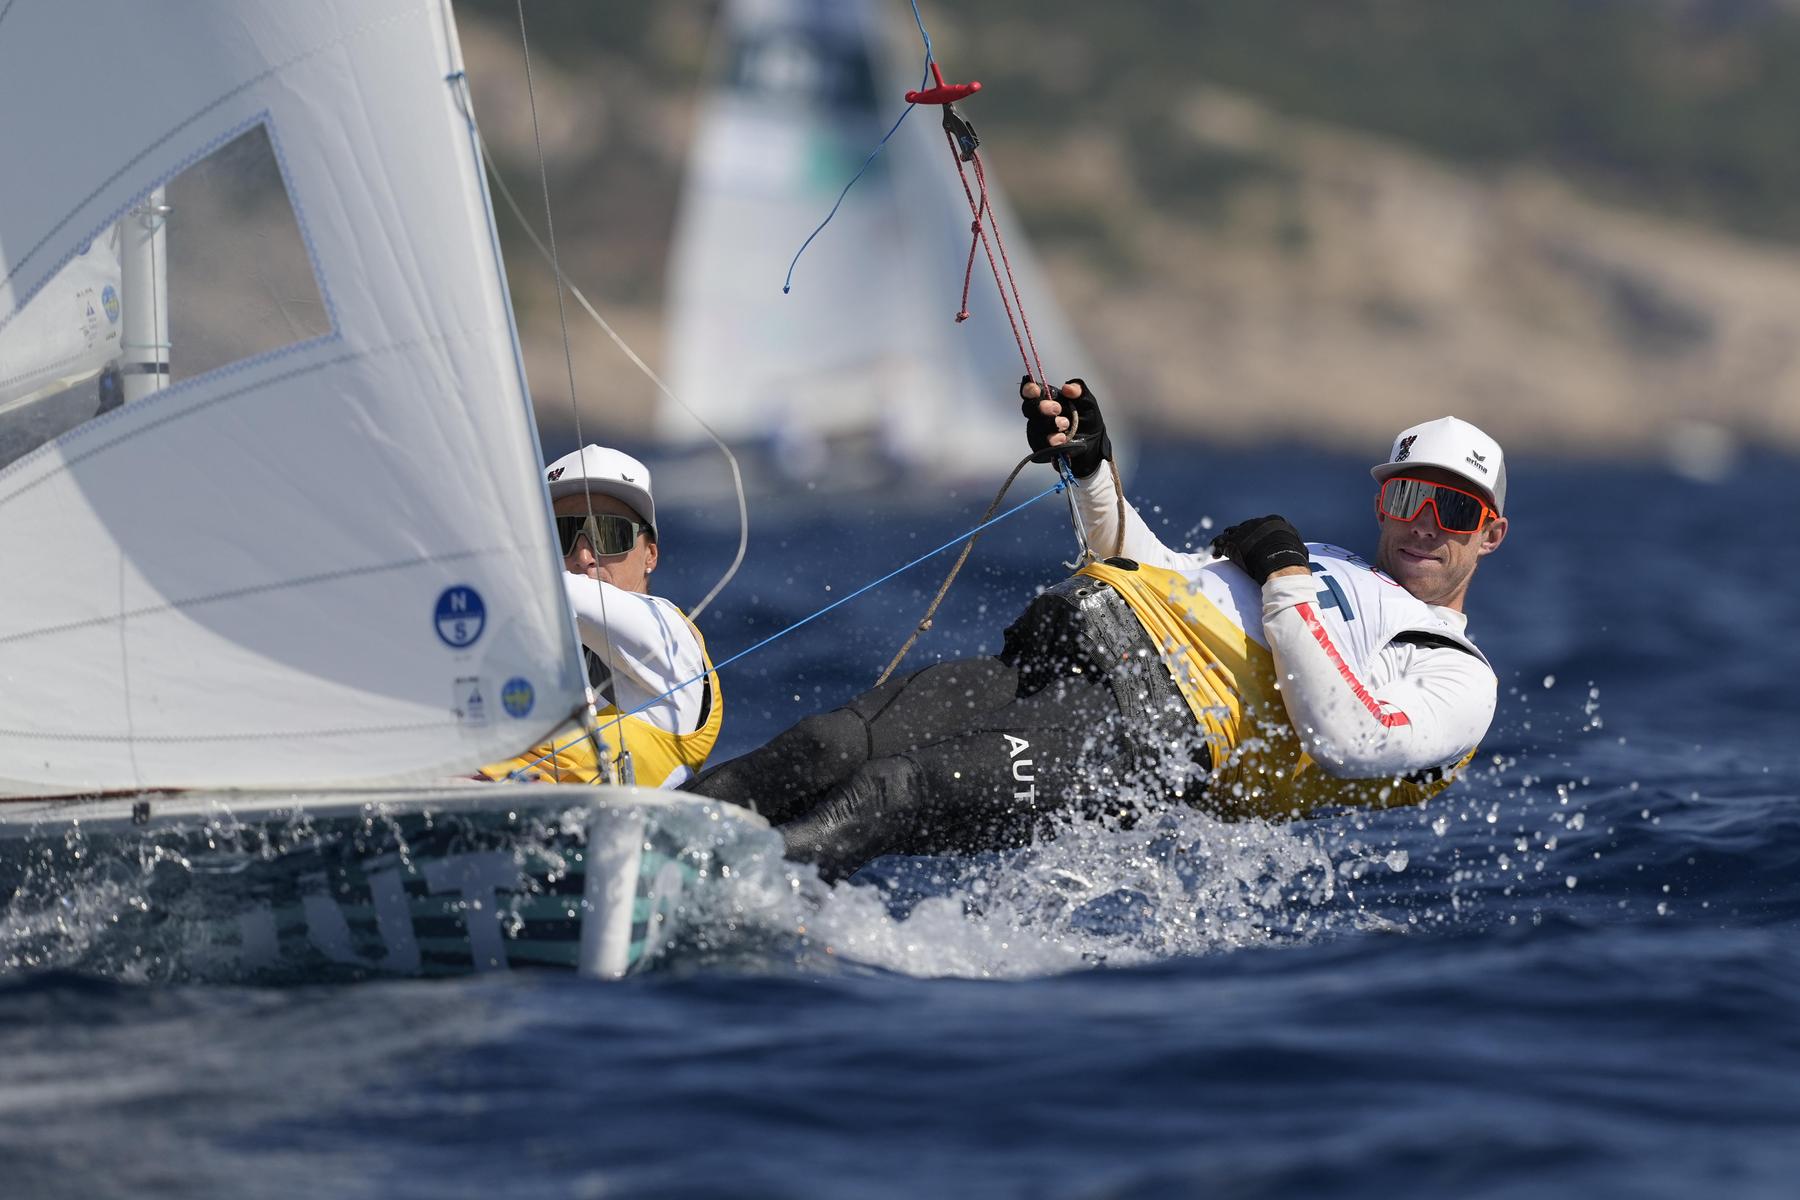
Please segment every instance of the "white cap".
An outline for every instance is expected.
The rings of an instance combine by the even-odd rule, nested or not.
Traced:
[[[649,471],[639,460],[618,450],[590,444],[580,450],[564,456],[546,467],[546,480],[552,501],[565,496],[589,493],[613,496],[630,506],[655,531],[656,519]]]
[[[1379,481],[1417,467],[1438,467],[1461,476],[1472,483],[1491,500],[1494,511],[1504,514],[1507,485],[1503,453],[1499,444],[1476,426],[1453,416],[1447,416],[1404,429],[1395,440],[1388,461],[1371,469],[1372,476]]]

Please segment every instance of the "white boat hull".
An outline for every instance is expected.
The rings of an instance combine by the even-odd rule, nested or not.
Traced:
[[[750,858],[780,856],[779,842],[762,819],[744,809],[674,793],[626,788],[473,783],[429,789],[295,793],[242,792],[0,803],[0,896],[11,961],[162,978],[242,982],[303,982],[366,977],[454,975],[522,967],[549,967],[616,979],[655,966],[709,884]],[[67,914],[106,896],[105,916]]]

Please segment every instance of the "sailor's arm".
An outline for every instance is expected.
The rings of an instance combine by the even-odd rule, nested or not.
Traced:
[[[618,674],[634,681],[641,689],[655,695],[704,673],[703,652],[692,628],[672,603],[657,597],[626,590],[588,576],[563,573],[565,589],[583,644]],[[685,715],[689,708],[699,711],[698,685],[672,698]]]
[[[1114,470],[1110,469],[1112,449],[1098,404],[1083,380],[1069,380],[1051,397],[1044,397],[1039,386],[1028,377],[1021,384],[1022,412],[1027,420],[1027,439],[1034,452],[1073,445],[1068,461],[1078,483],[1073,493],[1075,509],[1092,552],[1102,558],[1120,555],[1148,565],[1178,570],[1194,569],[1212,561],[1211,555],[1182,553],[1167,547],[1149,528],[1139,513],[1127,502],[1121,504]],[[1078,441],[1071,443],[1068,435],[1072,425]]]
[[[1194,569],[1213,561],[1211,554],[1181,552],[1168,547],[1150,529],[1139,512],[1127,501],[1120,506],[1113,470],[1101,469],[1079,482],[1074,492],[1075,507],[1091,549],[1097,557],[1106,558],[1118,554],[1147,565],[1181,571]],[[1124,538],[1119,540],[1121,507],[1124,519]]]
[[[1478,744],[1490,725],[1496,706],[1497,681],[1491,669],[1479,657],[1453,644],[1399,641],[1386,647],[1367,673],[1359,673],[1343,656],[1317,612],[1317,583],[1305,568],[1289,568],[1272,575],[1263,586],[1263,624],[1290,721],[1324,772],[1343,779],[1369,779],[1400,776],[1457,762]]]

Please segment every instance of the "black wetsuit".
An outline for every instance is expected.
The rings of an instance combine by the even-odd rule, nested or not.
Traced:
[[[755,808],[779,826],[791,858],[816,863],[826,878],[844,877],[880,854],[966,853],[1025,844],[1057,813],[1118,811],[1118,787],[1135,772],[1156,770],[1159,790],[1198,795],[1210,764],[1193,720],[1168,671],[1121,596],[1099,580],[1079,575],[1043,593],[1007,631],[1000,656],[941,663],[871,689],[840,709],[806,718],[759,750],[713,768],[689,786],[692,791]]]

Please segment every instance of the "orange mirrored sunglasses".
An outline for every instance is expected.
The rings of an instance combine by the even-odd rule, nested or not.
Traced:
[[[1438,526],[1447,533],[1467,534],[1479,531],[1489,518],[1499,516],[1483,498],[1472,492],[1449,485],[1406,476],[1392,476],[1384,481],[1377,499],[1378,512],[1390,518],[1409,522],[1415,520],[1426,505],[1430,505]]]

